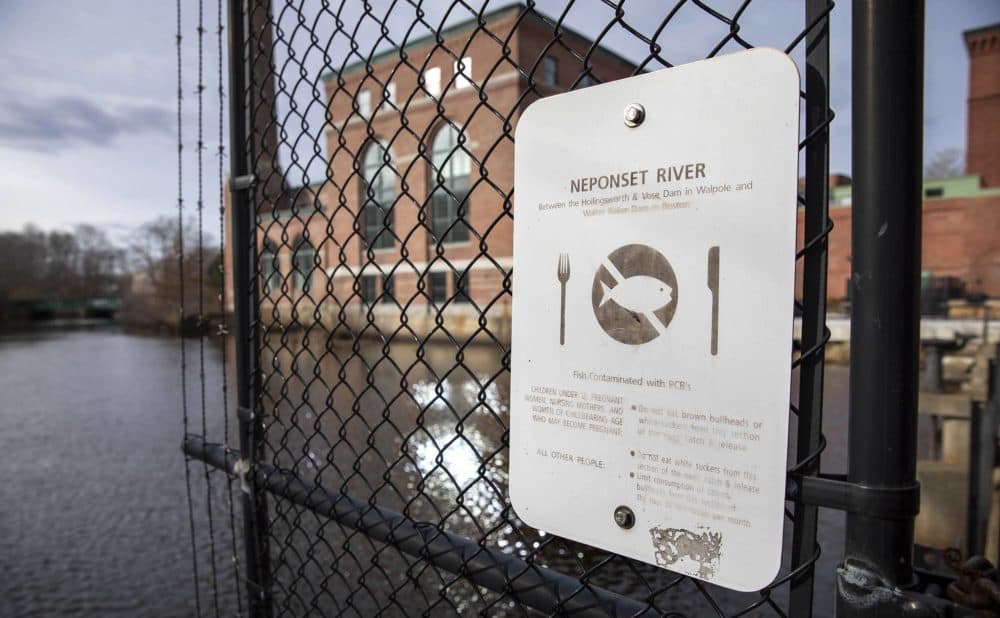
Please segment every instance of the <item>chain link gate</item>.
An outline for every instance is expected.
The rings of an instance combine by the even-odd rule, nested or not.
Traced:
[[[229,4],[231,153],[230,229],[226,231],[232,270],[240,449],[187,434],[185,452],[242,479],[244,565],[240,565],[251,616],[346,615],[758,615],[812,615],[819,505],[912,522],[915,488],[896,499],[859,491],[844,480],[821,474],[824,363],[828,218],[829,38],[830,0],[804,0],[803,22],[783,40],[752,41],[742,27],[749,11],[777,11],[748,0],[719,9],[714,2],[682,1],[653,10],[657,19],[637,21],[621,1],[562,2],[551,15],[535,4],[394,1],[375,7],[366,2],[231,0]],[[780,578],[755,594],[735,593],[533,529],[518,520],[506,496],[512,222],[514,215],[513,130],[524,107],[542,96],[672,66],[663,41],[693,19],[717,34],[703,41],[701,58],[766,44],[804,57],[801,152],[805,179],[799,202],[805,213],[799,249],[801,346],[791,366],[800,375],[793,407],[785,552]],[[570,28],[565,20],[587,10],[604,21],[590,38]],[[627,57],[614,50],[624,40],[633,45]]]

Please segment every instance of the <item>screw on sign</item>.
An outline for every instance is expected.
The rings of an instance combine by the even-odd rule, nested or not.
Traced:
[[[592,291],[592,302],[594,313],[601,328],[612,338],[624,344],[640,345],[653,340],[663,333],[671,321],[676,310],[678,295],[677,279],[669,262],[661,253],[651,247],[641,244],[630,244],[618,248],[610,253],[595,273]]]
[[[616,508],[613,514],[615,522],[618,526],[624,529],[631,529],[635,524],[635,513],[628,507],[623,505]]]
[[[624,121],[626,125],[631,128],[639,126],[645,119],[645,108],[640,104],[634,103],[627,106],[624,113]]]

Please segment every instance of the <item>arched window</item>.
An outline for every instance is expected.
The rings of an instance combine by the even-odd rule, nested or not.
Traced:
[[[391,157],[382,144],[376,141],[368,147],[363,160],[362,188],[361,195],[363,224],[362,230],[366,245],[374,249],[391,248],[395,241],[392,233],[394,216],[392,208],[395,198],[395,182]]]
[[[470,183],[471,161],[468,152],[459,146],[459,133],[452,125],[445,125],[435,135],[432,146],[432,176],[431,183],[435,188],[432,196],[431,229],[438,242],[463,242],[469,240],[468,211],[468,196]]]
[[[294,290],[306,292],[310,290],[315,267],[315,261],[316,251],[309,241],[303,237],[298,242],[295,246],[292,257],[293,279]]]
[[[281,277],[278,265],[278,255],[277,248],[271,240],[265,240],[260,256],[260,270],[263,288],[263,294],[268,294],[280,288]]]

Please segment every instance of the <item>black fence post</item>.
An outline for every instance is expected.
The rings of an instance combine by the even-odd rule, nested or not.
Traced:
[[[803,353],[800,369],[797,433],[797,460],[810,462],[799,472],[805,474],[819,473],[821,460],[817,454],[821,440],[825,361],[827,273],[827,248],[829,196],[829,48],[829,0],[806,0],[805,22],[807,27],[815,23],[806,37],[806,134],[812,136],[805,147],[805,210],[804,235],[807,248],[803,257],[802,325],[801,342]],[[795,506],[795,524],[793,538],[793,565],[797,567],[813,560],[816,554],[818,515],[817,506],[800,503]],[[790,581],[790,615],[807,616],[812,614],[814,572],[810,567]]]
[[[992,497],[992,479],[996,430],[992,413],[992,406],[987,402],[974,401],[971,406],[969,463],[968,470],[968,491],[966,533],[966,555],[985,555],[990,504]]]
[[[966,531],[967,535],[967,555],[986,555],[988,544],[987,534],[993,491],[993,470],[996,457],[996,448],[998,421],[998,398],[997,393],[999,365],[997,359],[993,358],[988,360],[986,396],[985,401],[975,401],[972,405],[970,423],[970,436],[968,501]],[[986,557],[995,560],[995,555]]]
[[[230,215],[232,256],[237,394],[240,451],[245,459],[242,503],[244,539],[246,562],[246,589],[250,617],[270,618],[271,612],[269,553],[265,534],[267,523],[267,506],[264,492],[258,492],[254,486],[252,469],[262,441],[260,418],[255,412],[259,380],[256,352],[256,326],[258,319],[256,264],[256,238],[251,193],[254,189],[252,136],[251,109],[248,99],[252,79],[250,55],[248,49],[248,34],[251,30],[250,18],[244,0],[228,0],[230,98],[230,160],[231,164]]]
[[[853,94],[852,297],[848,481],[862,485],[903,490],[916,486],[916,442],[918,397],[920,258],[922,156],[924,4],[922,0],[855,0],[853,4]],[[892,616],[903,614],[903,598],[892,591],[912,585],[913,518],[883,519],[849,512],[844,564],[838,575],[838,616]]]

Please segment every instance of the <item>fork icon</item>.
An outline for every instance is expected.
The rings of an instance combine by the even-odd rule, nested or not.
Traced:
[[[565,320],[566,298],[566,284],[570,277],[570,268],[569,257],[567,253],[560,253],[558,259],[557,276],[561,289],[560,318],[560,345],[565,345]]]

